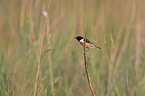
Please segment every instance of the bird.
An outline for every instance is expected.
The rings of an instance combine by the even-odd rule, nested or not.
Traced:
[[[95,45],[90,41],[87,39],[85,40],[82,36],[78,36],[73,38],[77,39],[77,40],[83,47],[84,45],[85,44],[86,44],[87,51],[85,53],[90,49],[88,48],[96,48],[100,49],[102,48]],[[87,43],[85,43],[85,42],[86,42]]]

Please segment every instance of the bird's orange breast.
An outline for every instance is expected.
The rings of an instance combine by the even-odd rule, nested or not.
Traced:
[[[84,42],[80,42],[81,45],[84,46]]]
[[[92,47],[92,44],[90,44],[86,42],[87,43],[84,42],[80,42],[81,45],[84,46],[84,43],[87,45],[85,46],[89,48]]]

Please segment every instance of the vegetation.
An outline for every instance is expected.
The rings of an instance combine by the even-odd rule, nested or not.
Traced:
[[[96,96],[145,96],[145,21],[145,11],[144,13],[145,5],[144,7],[145,1],[141,0],[29,0],[1,0],[0,7],[0,78],[0,96],[34,96],[35,83],[37,83],[37,96],[91,96],[92,94],[88,84],[85,72],[83,53],[83,48],[74,38],[75,36],[80,35],[84,36],[85,31],[87,31],[87,38],[96,45],[101,47],[101,50],[95,49],[90,49],[87,53],[87,57],[88,69],[93,87],[96,94]],[[45,32],[42,49],[41,59],[39,59],[43,30]],[[42,11],[47,11],[48,15],[45,31],[44,28],[46,18],[42,15]],[[40,66],[38,82],[36,82],[36,77],[39,60],[40,60]]]

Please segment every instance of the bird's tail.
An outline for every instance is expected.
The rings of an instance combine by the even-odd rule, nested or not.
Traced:
[[[94,45],[96,48],[100,49],[102,48],[97,46],[95,45]]]

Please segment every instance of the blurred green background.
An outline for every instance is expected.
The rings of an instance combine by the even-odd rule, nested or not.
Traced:
[[[87,53],[87,57],[90,76],[97,96],[145,96],[145,10],[145,0],[1,0],[0,3],[0,96],[33,96],[35,84],[37,68],[39,59],[39,54],[45,18],[42,14],[42,11],[48,11],[48,16],[44,40],[43,43],[42,54],[37,90],[37,96],[90,96],[92,95],[86,78],[83,55],[83,48],[74,38],[75,36],[80,35],[84,36],[84,32],[87,31],[87,38],[96,45],[101,47],[101,50],[96,49],[92,49]]]

